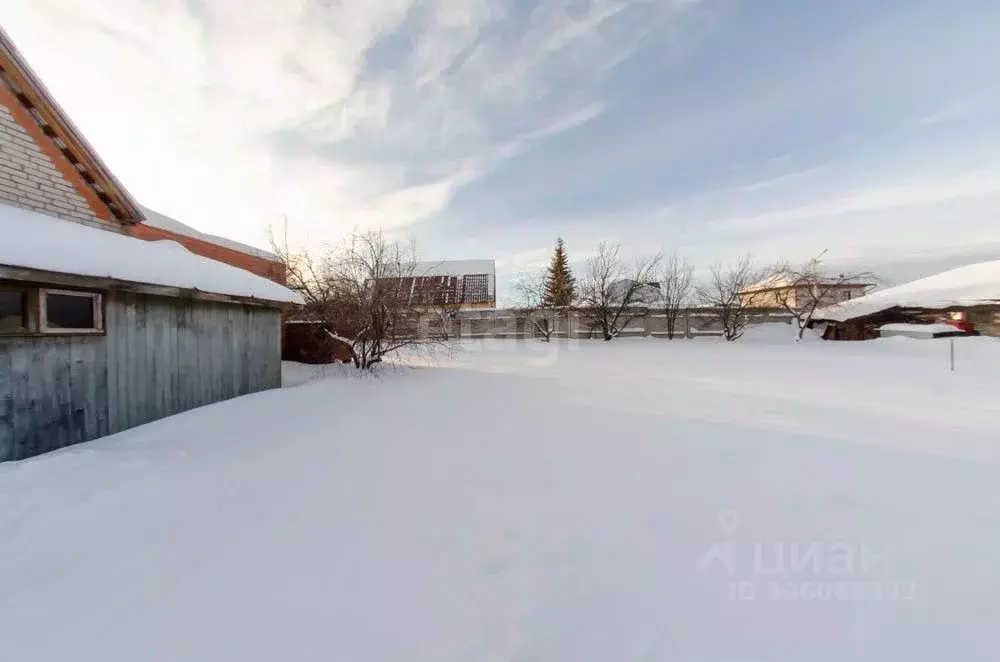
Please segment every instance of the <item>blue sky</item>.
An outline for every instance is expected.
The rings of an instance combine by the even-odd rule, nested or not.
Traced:
[[[1000,3],[990,0],[548,0],[543,3],[491,0],[433,0],[236,2],[218,0],[2,0],[4,26],[100,152],[141,201],[206,231],[262,245],[265,228],[287,214],[293,241],[316,247],[358,228],[382,227],[414,239],[426,259],[495,257],[504,276],[545,260],[557,235],[565,237],[571,255],[582,259],[602,240],[621,241],[628,252],[677,251],[700,267],[750,251],[763,260],[805,258],[826,249],[835,261],[882,268],[899,280],[960,261],[1000,256],[1000,38]]]

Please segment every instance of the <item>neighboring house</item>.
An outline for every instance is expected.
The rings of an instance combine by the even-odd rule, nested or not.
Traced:
[[[110,434],[192,408],[280,385],[280,312],[302,300],[287,288],[238,268],[193,254],[176,242],[145,241],[128,236],[143,219],[143,212],[53,100],[6,36],[0,30],[0,460],[19,459]]]
[[[662,300],[662,295],[660,283],[656,282],[647,282],[636,285],[632,296],[632,304],[639,306],[646,305],[655,305]],[[622,279],[611,282],[608,287],[608,294],[612,301],[617,302],[621,302],[629,291],[633,288],[635,281],[631,279]]]
[[[401,279],[403,290],[410,293],[410,304],[419,307],[453,306],[458,310],[481,309],[492,309],[496,307],[496,272],[494,260],[449,260],[434,262],[419,262],[408,266],[409,274]]]
[[[880,290],[866,296],[816,311],[812,325],[825,339],[858,340],[880,337],[879,329],[893,324],[946,324],[963,331],[1000,337],[1000,260],[969,265],[895,287]]]
[[[145,218],[143,223],[129,226],[127,232],[132,236],[147,240],[172,240],[181,244],[193,253],[244,269],[252,273],[282,284],[286,283],[285,270],[279,257],[272,253],[222,237],[203,233],[174,219],[147,208],[142,208]]]
[[[834,281],[810,283],[797,282],[779,274],[755,284],[739,293],[744,306],[755,308],[788,308],[794,310],[811,306],[815,301],[820,306],[830,306],[861,297],[874,288],[876,284],[869,282],[846,282]]]

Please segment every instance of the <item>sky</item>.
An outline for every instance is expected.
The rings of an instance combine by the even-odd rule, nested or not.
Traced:
[[[1000,4],[994,0],[460,0],[101,0],[0,0],[0,20],[26,57],[111,168],[142,203],[210,233],[266,247],[266,230],[287,220],[290,242],[316,251],[354,231],[378,228],[415,240],[422,259],[496,258],[499,279],[547,261],[557,236],[564,237],[570,258],[582,261],[602,241],[621,242],[626,253],[677,252],[701,269],[751,252],[760,261],[805,259],[824,250],[832,262],[882,270],[892,282],[978,259],[1000,258],[1000,38]]]

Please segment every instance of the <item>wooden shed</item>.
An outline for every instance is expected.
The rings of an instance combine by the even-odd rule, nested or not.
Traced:
[[[197,255],[175,241],[145,241],[128,235],[144,220],[143,212],[56,103],[4,32],[0,29],[0,460],[15,460],[107,435],[199,406],[280,385],[281,313],[301,298],[278,283],[232,265]]]
[[[866,340],[880,337],[879,329],[889,324],[908,324],[927,325],[942,323],[955,327],[957,333],[977,335],[1000,336],[1000,260],[970,264],[920,279],[816,311],[809,324],[829,340]]]
[[[286,288],[237,268],[198,256],[171,242],[149,242],[91,228],[0,204],[0,331],[0,460],[19,459],[107,435],[199,406],[281,385],[281,310],[297,302],[297,296]]]

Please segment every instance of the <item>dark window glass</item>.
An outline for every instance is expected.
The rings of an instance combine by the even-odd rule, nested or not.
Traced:
[[[46,317],[47,327],[51,329],[96,329],[96,323],[94,311],[94,299],[89,296],[80,296],[51,293],[46,293]]]
[[[19,291],[0,290],[0,332],[13,332],[26,330],[26,320],[27,297],[26,293]]]

